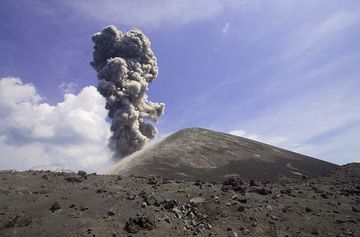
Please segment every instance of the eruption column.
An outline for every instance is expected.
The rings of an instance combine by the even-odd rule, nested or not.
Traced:
[[[111,127],[112,135],[110,139],[110,148],[115,151],[114,157],[121,158],[141,149],[145,145],[146,141],[153,138],[157,134],[157,129],[153,124],[163,115],[165,104],[149,102],[146,93],[148,89],[148,84],[154,81],[158,74],[157,60],[150,47],[151,44],[148,38],[138,29],[132,29],[124,35],[113,26],[108,26],[103,31],[93,35],[91,40],[95,43],[93,53],[93,60],[90,64],[97,72],[97,76],[99,80],[97,88],[100,94],[106,98],[106,107],[109,117],[112,121]]]

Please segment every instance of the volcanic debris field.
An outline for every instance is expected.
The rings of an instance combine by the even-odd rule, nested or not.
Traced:
[[[87,174],[81,171],[77,173],[60,173],[45,171],[36,171],[16,172],[6,171],[0,172],[0,236],[246,236],[360,236],[360,163],[353,163],[338,168],[332,173],[315,178],[291,179],[275,182],[266,182],[254,180],[245,183],[238,178],[230,178],[221,183],[214,183],[191,180],[169,179],[152,176],[139,176],[125,177],[113,175],[105,175]]]

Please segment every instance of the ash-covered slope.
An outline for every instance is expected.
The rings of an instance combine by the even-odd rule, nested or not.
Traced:
[[[189,128],[177,132],[155,144],[122,160],[108,171],[109,174],[131,175],[156,175],[165,177],[193,179],[207,181],[220,181],[230,176],[237,176],[242,179],[271,180],[273,181],[291,177],[292,178],[306,176],[314,177],[328,172],[337,167],[337,165],[276,147],[241,137],[205,129],[195,128]]]

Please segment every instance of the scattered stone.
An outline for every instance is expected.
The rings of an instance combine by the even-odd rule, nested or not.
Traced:
[[[282,194],[291,195],[292,190],[289,188],[288,189],[284,189],[280,190],[281,195]]]
[[[148,184],[154,185],[158,183],[158,179],[156,178],[157,177],[152,175],[148,177]]]
[[[304,180],[308,180],[310,178],[306,175],[302,175],[301,178]]]
[[[266,208],[268,211],[272,211],[273,209],[271,205],[266,205]]]
[[[312,210],[310,207],[306,207],[305,210],[308,214],[309,213],[313,211]]]
[[[168,199],[164,201],[163,200],[162,204],[165,209],[172,209],[178,205],[178,202],[175,200],[168,200]]]
[[[228,190],[232,190],[241,193],[245,193],[246,191],[246,186],[245,188],[243,181],[238,178],[229,178],[223,182],[222,191],[227,192]]]
[[[147,195],[149,196],[145,196],[144,201],[147,205],[148,206],[158,206],[156,207],[160,206],[160,204],[156,198],[152,195]]]
[[[272,193],[273,192],[269,189],[261,188],[257,188],[259,189],[255,189],[255,192],[261,195],[267,195]]]
[[[226,180],[223,182],[223,185],[229,186],[227,185],[234,186],[243,185],[244,183],[238,178],[230,178]]]
[[[244,204],[247,203],[247,198],[245,197],[241,198],[236,199],[239,201],[239,202]]]
[[[320,231],[319,230],[315,228],[315,230],[314,228],[311,232],[311,234],[316,235],[320,235]]]
[[[32,221],[30,217],[30,216],[23,214],[19,214],[21,215],[17,215],[8,222],[5,224],[5,228],[19,227],[23,227],[29,225]],[[0,229],[1,231],[1,227]]]
[[[78,183],[82,181],[80,178],[71,176],[69,177],[65,177],[65,181],[72,183],[76,183],[77,182]]]
[[[128,200],[135,200],[136,198],[136,196],[134,195],[129,195],[125,198]]]
[[[55,212],[56,210],[61,209],[60,205],[56,200],[51,206],[49,209],[51,212]]]
[[[49,180],[48,176],[45,174],[40,177],[45,180]]]
[[[344,232],[345,235],[350,236],[354,236],[354,233],[348,229],[347,228]]]
[[[241,205],[237,208],[237,211],[241,212],[245,211],[246,207],[245,209],[245,206]]]
[[[131,233],[135,234],[139,232],[139,230],[151,230],[155,228],[155,224],[153,218],[150,218],[141,214],[138,214],[134,217],[130,217],[128,221],[127,221],[124,229],[129,233]]]
[[[164,221],[170,224],[171,222],[170,218],[169,217],[165,215]]]
[[[320,195],[322,198],[327,199],[329,198],[328,194],[324,193]]]
[[[102,188],[100,189],[99,189],[95,192],[98,193],[105,193],[108,191],[106,189]]]
[[[80,211],[84,211],[89,209],[88,206],[81,206],[80,209]]]
[[[87,173],[85,171],[79,170],[77,174],[82,178],[85,179],[87,179]]]
[[[252,186],[257,186],[257,185],[253,179],[251,181],[250,179],[249,185]]]
[[[112,216],[116,215],[114,211],[111,209],[109,209],[107,213],[108,216]]]
[[[205,202],[205,198],[201,197],[195,197],[191,199],[190,202],[192,204],[196,204],[194,205]]]
[[[142,202],[141,206],[142,208],[146,208],[148,206],[146,202]]]
[[[360,212],[360,209],[356,207],[353,206],[352,209],[353,212]]]

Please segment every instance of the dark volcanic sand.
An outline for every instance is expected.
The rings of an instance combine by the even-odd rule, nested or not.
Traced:
[[[316,178],[300,180],[291,180],[281,183],[263,183],[255,180],[255,185],[251,182],[242,183],[236,179],[225,181],[227,185],[192,181],[170,180],[151,177],[126,177],[43,172],[0,172],[0,236],[190,236],[194,235],[203,236],[340,236],[360,236],[360,164],[350,164],[337,169],[333,174]]]

